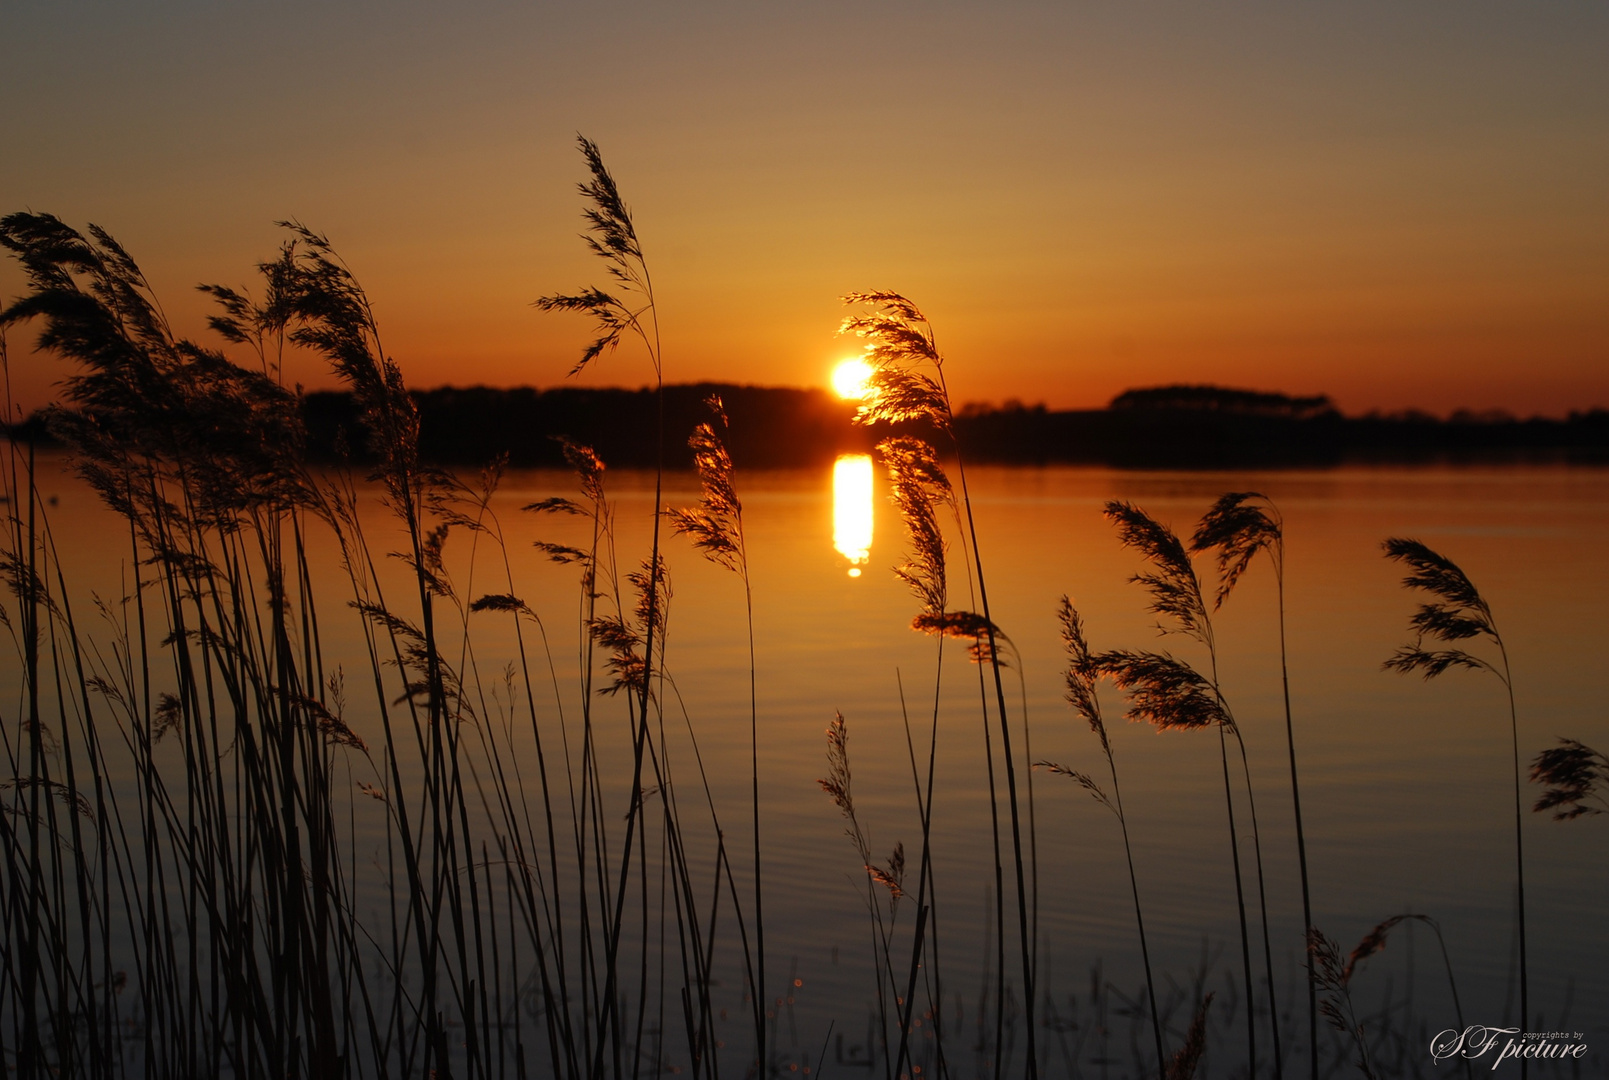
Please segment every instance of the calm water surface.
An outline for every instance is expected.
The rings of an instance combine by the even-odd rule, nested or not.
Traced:
[[[1097,740],[1064,704],[1056,603],[1067,593],[1084,615],[1093,648],[1163,648],[1205,665],[1193,641],[1159,637],[1141,589],[1126,580],[1141,567],[1100,515],[1106,499],[1128,499],[1186,535],[1214,497],[1227,490],[1262,490],[1286,518],[1289,669],[1317,925],[1347,948],[1387,915],[1418,911],[1440,920],[1469,1023],[1516,1022],[1512,781],[1507,705],[1496,679],[1457,671],[1429,683],[1382,671],[1416,604],[1379,548],[1386,536],[1414,536],[1458,562],[1487,596],[1510,651],[1525,759],[1564,736],[1607,748],[1609,471],[1498,467],[1222,474],[1113,471],[1099,468],[979,469],[969,474],[993,615],[1017,648],[1011,680],[1019,761],[1050,759],[1105,777]],[[935,806],[936,926],[949,998],[970,1012],[988,975],[993,873],[978,671],[952,642],[939,667],[936,643],[907,629],[917,604],[888,569],[902,558],[903,532],[867,464],[848,462],[817,471],[740,475],[752,569],[769,956],[776,992],[789,975],[781,1021],[800,1046],[821,1046],[830,1023],[850,1056],[864,1035],[873,990],[861,866],[816,778],[826,774],[824,729],[838,710],[846,716],[857,806],[879,854],[902,842],[914,863],[920,839],[903,714],[923,756],[939,683]],[[1239,943],[1218,748],[1210,732],[1159,733],[1122,722],[1119,695],[1105,695],[1156,967],[1180,987],[1199,977],[1232,1001]],[[707,822],[699,761],[740,876],[749,870],[748,635],[741,582],[672,537],[666,543],[674,592],[668,633],[666,741],[686,820]],[[1040,978],[1061,1013],[1088,999],[1092,967],[1132,994],[1141,970],[1117,822],[1063,776],[1032,774]],[[1609,817],[1559,823],[1526,813],[1532,1001],[1548,1027],[1580,1030],[1598,1051],[1609,1050]],[[1302,1030],[1300,901],[1282,713],[1273,575],[1258,562],[1217,619],[1222,685],[1245,733],[1260,819],[1282,1010],[1294,1009]],[[558,687],[546,687],[544,725],[577,724],[578,590],[574,568],[551,564],[529,541],[580,542],[579,525],[520,512],[521,505],[574,488],[567,473],[527,472],[508,475],[491,504],[507,540],[515,591],[543,617]],[[1400,932],[1359,977],[1360,994],[1432,1032],[1455,1024],[1436,944],[1424,930]],[[127,559],[124,534],[84,487],[64,474],[46,483],[63,558],[79,587],[115,596]],[[326,646],[354,671],[367,666],[332,544],[315,535]],[[653,496],[651,475],[609,473],[621,572],[645,557]],[[510,588],[490,542],[454,533],[447,553],[463,598]],[[624,702],[607,698],[596,707],[607,783],[623,814],[631,768]],[[465,666],[491,687],[514,656],[506,617],[475,616]],[[687,505],[697,496],[692,476],[671,477],[666,502]],[[380,553],[392,528],[375,501],[369,526]],[[969,607],[965,582],[955,578],[952,605]]]

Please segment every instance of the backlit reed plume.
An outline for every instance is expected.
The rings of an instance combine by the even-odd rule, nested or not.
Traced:
[[[752,589],[743,524],[742,505],[733,482],[733,464],[723,438],[711,422],[699,423],[688,441],[703,491],[698,507],[668,509],[673,530],[688,537],[709,560],[738,574],[743,584],[749,654],[751,742],[751,802],[753,839],[756,946],[754,968],[750,973],[758,1061],[763,1069],[767,1061],[765,1012],[767,1000],[766,989],[759,797],[757,678]],[[723,432],[730,426],[721,397],[712,394],[706,402]]]
[[[1256,492],[1224,493],[1204,515],[1191,540],[1192,552],[1215,552],[1219,579],[1213,610],[1219,610],[1257,554],[1267,551],[1275,576],[1283,701],[1303,909],[1304,928],[1312,927],[1311,898],[1290,699],[1285,621],[1283,520],[1276,506],[1266,496]],[[1310,966],[1307,972],[1310,1076],[1318,1080],[1318,1027],[1317,984]]]
[[[1314,928],[1308,930],[1308,955],[1313,977],[1323,993],[1319,1010],[1332,1027],[1352,1040],[1357,1053],[1354,1063],[1368,1080],[1376,1080],[1377,1074],[1369,1054],[1367,1038],[1350,993],[1350,981],[1355,965],[1342,955],[1339,944]]]
[[[1433,599],[1421,604],[1408,623],[1415,641],[1398,649],[1382,666],[1401,673],[1419,672],[1427,681],[1455,667],[1485,671],[1496,677],[1505,688],[1509,709],[1514,786],[1514,816],[1521,1024],[1532,1022],[1528,1007],[1528,965],[1522,813],[1522,765],[1519,749],[1517,714],[1508,655],[1489,606],[1471,580],[1455,563],[1414,539],[1390,538],[1382,544],[1387,558],[1407,565],[1409,573],[1403,580],[1403,587],[1428,593]],[[1455,644],[1486,638],[1497,652],[1496,664]],[[1427,642],[1456,647],[1438,649],[1426,647]],[[1521,1076],[1528,1074],[1528,1064],[1522,1059]]]
[[[890,480],[891,499],[898,508],[910,542],[906,561],[894,569],[895,575],[908,586],[922,606],[912,628],[925,632],[941,632],[948,624],[946,562],[947,547],[935,511],[937,506],[949,504],[953,498],[950,483],[939,465],[931,444],[912,436],[897,436],[882,440],[877,448]]]
[[[1140,553],[1153,568],[1130,577],[1151,595],[1150,611],[1162,617],[1157,629],[1162,633],[1182,633],[1201,643],[1207,650],[1212,677],[1205,677],[1186,663],[1164,653],[1119,650],[1101,654],[1098,660],[1101,671],[1128,695],[1130,720],[1150,723],[1159,730],[1217,728],[1240,926],[1244,991],[1246,995],[1248,1059],[1251,1076],[1257,1072],[1256,1025],[1246,905],[1227,752],[1227,735],[1235,735],[1244,763],[1245,753],[1239,730],[1218,686],[1216,648],[1212,624],[1190,556],[1174,532],[1131,504],[1115,500],[1106,503],[1105,514],[1116,526],[1120,542]],[[1276,1050],[1273,1059],[1276,1076],[1281,1074],[1277,1009],[1273,1007],[1273,975],[1264,904],[1263,924],[1271,1023]],[[1254,838],[1258,833],[1248,768],[1246,782]],[[1259,852],[1257,866],[1260,886],[1263,872]]]
[[[921,607],[911,624],[916,631],[933,634],[939,639],[925,792],[915,772],[914,746],[910,747],[923,840],[919,861],[916,904],[918,917],[905,993],[893,995],[902,1006],[899,1012],[900,1040],[892,1070],[898,1075],[905,1067],[915,1003],[915,980],[921,961],[932,902],[931,804],[936,764],[937,729],[944,638],[963,637],[977,650],[987,630],[978,615],[948,611],[947,548],[936,511],[940,507],[954,508],[954,493],[930,443],[912,436],[894,436],[881,441],[877,448],[889,478],[892,502],[898,507],[909,545],[905,561],[892,570],[918,600]],[[941,985],[936,955],[928,961],[931,976],[930,997],[942,1001],[935,987]],[[943,1061],[943,1041],[937,1049]],[[942,1027],[936,1027],[936,1034],[942,1039]],[[903,871],[903,847],[899,857]],[[937,1016],[941,1010],[928,1010]]]
[[[664,386],[662,350],[651,276],[632,217],[595,143],[580,135],[576,141],[591,177],[577,186],[584,201],[583,216],[588,228],[582,237],[589,249],[601,259],[613,283],[608,291],[593,286],[573,294],[554,294],[540,298],[535,305],[545,311],[567,311],[592,315],[597,336],[584,349],[571,374],[578,373],[605,351],[613,351],[628,331],[640,338],[655,373],[658,402],[657,456],[651,552],[645,565],[649,575],[640,594],[646,598],[640,673],[632,667],[632,645],[612,627],[611,664],[615,664],[616,686],[622,677],[634,682],[637,707],[632,788],[632,811],[628,817],[607,948],[607,973],[603,999],[606,1004],[605,1024],[616,1024],[614,1005],[616,967],[630,867],[642,801],[644,758],[649,733],[650,689],[654,674],[659,582],[655,579],[661,570],[660,533],[664,462]],[[601,1071],[603,1046],[600,1040],[593,1071]]]
[[[1343,956],[1339,944],[1312,927],[1308,932],[1308,963],[1315,981],[1324,995],[1320,1003],[1320,1012],[1334,1029],[1350,1038],[1358,1054],[1356,1063],[1366,1077],[1378,1077],[1377,1064],[1371,1059],[1364,1024],[1357,1015],[1350,992],[1351,982],[1358,973],[1362,962],[1385,948],[1390,931],[1405,923],[1418,923],[1429,927],[1437,939],[1448,979],[1459,1030],[1464,1030],[1463,1014],[1449,956],[1439,924],[1432,918],[1423,914],[1405,913],[1383,920],[1368,932],[1351,951]],[[1467,1058],[1464,1063],[1466,1075],[1472,1072]]]
[[[362,756],[361,743],[329,705],[327,684],[292,644],[311,618],[298,516],[311,500],[297,399],[264,370],[241,368],[216,351],[174,337],[138,265],[108,233],[92,226],[87,237],[49,214],[13,214],[0,221],[0,241],[21,263],[29,291],[0,313],[0,329],[38,320],[40,349],[75,364],[51,426],[74,448],[76,468],[127,525],[134,584],[124,600],[98,605],[119,630],[109,657],[89,643],[76,621],[29,455],[26,479],[18,477],[17,448],[9,446],[4,545],[7,586],[19,602],[23,754],[8,754],[14,773],[0,827],[8,875],[0,1010],[12,1021],[7,1057],[19,1075],[112,1074],[123,1017],[140,1014],[146,1037],[137,1055],[145,1075],[220,1070],[226,1049],[212,1031],[236,1034],[230,1069],[314,1072],[335,1066],[351,1014],[343,993],[362,966],[353,943],[336,933],[350,880],[322,842],[332,824],[329,776],[341,753]],[[133,756],[133,784],[124,786],[119,749]],[[272,922],[251,917],[257,905],[277,912]],[[283,847],[287,830],[307,843]]]
[[[1545,785],[1545,791],[1532,809],[1536,812],[1553,811],[1554,820],[1570,820],[1578,817],[1609,812],[1609,757],[1575,740],[1559,739],[1559,745],[1540,752],[1533,761],[1530,774],[1532,782]]]
[[[827,742],[828,776],[817,781],[847,822],[844,832],[854,848],[866,875],[865,901],[870,916],[873,939],[873,955],[880,1020],[879,1029],[886,1066],[891,1070],[889,1075],[899,1075],[888,1056],[887,1025],[888,999],[894,997],[896,1010],[900,1007],[892,960],[891,939],[899,902],[904,896],[905,858],[903,844],[897,844],[886,868],[874,862],[869,836],[858,815],[853,797],[852,774],[847,744],[847,727],[842,713],[837,711],[826,732]],[[882,886],[888,897],[888,915],[886,919],[874,885]]]
[[[1095,780],[1088,775],[1051,762],[1036,763],[1054,772],[1068,776],[1083,787],[1102,805],[1107,807],[1118,819],[1122,833],[1146,978],[1146,987],[1159,1079],[1167,1080],[1167,1060],[1163,1046],[1160,1015],[1157,1007],[1153,976],[1130,839],[1112,749],[1100,707],[1097,689],[1102,670],[1087,645],[1082,618],[1067,597],[1063,595],[1058,613],[1067,660],[1064,697],[1076,714],[1086,722],[1099,740],[1112,782],[1112,798],[1108,798]],[[1192,1027],[1198,1057],[1202,1035]]]
[[[916,423],[949,438],[955,448],[959,495],[958,518],[971,553],[970,579],[977,589],[979,612],[963,626],[930,601],[946,599],[931,580],[933,541],[916,498],[910,503],[915,515],[906,520],[914,551],[912,560],[897,573],[915,590],[925,606],[916,628],[942,635],[973,629],[976,656],[992,674],[1011,825],[1026,1032],[1027,1077],[1037,1078],[1035,918],[1029,914],[1028,859],[1024,854],[1022,816],[1002,671],[1004,664],[989,603],[986,581],[967,484],[963,451],[953,432],[953,413],[944,372],[944,362],[931,322],[912,301],[895,292],[875,291],[846,294],[845,303],[869,307],[871,312],[847,316],[839,329],[865,340],[863,359],[872,369],[857,420],[862,423]],[[992,814],[996,814],[993,756],[986,691],[984,713]],[[997,1036],[1003,1025],[1003,993],[996,1009]],[[1001,1054],[995,1053],[996,1076],[1002,1068]],[[1003,911],[1003,892],[997,888],[997,907]],[[926,463],[914,462],[914,471],[927,472]],[[1032,805],[1029,783],[1030,839]],[[928,447],[926,459],[937,459]]]
[[[869,839],[857,815],[853,797],[852,776],[847,747],[847,728],[843,715],[839,711],[827,730],[828,776],[817,780],[818,785],[830,798],[848,823],[844,831],[861,859],[869,879],[885,888],[892,903],[904,897],[903,883],[905,864],[903,844],[897,843],[886,867],[874,863]]]
[[[0,586],[16,600],[0,610],[25,672],[0,742],[1,1010],[7,1066],[22,1076],[474,1075],[626,1076],[666,1039],[665,934],[674,904],[687,1053],[696,1076],[717,1075],[711,966],[719,901],[695,897],[660,723],[656,744],[641,719],[670,681],[647,661],[664,636],[670,590],[660,558],[617,583],[599,460],[583,447],[565,447],[581,477],[582,499],[540,499],[531,509],[592,518],[592,544],[539,544],[547,557],[582,568],[582,763],[574,772],[555,673],[556,734],[534,695],[523,633],[542,624],[508,573],[496,591],[468,591],[451,572],[487,540],[506,545],[491,506],[499,465],[487,469],[478,490],[419,463],[417,414],[359,283],[322,236],[294,224],[276,258],[260,266],[259,294],[211,285],[212,328],[245,362],[174,337],[135,262],[100,229],[81,234],[47,215],[14,215],[0,222],[0,239],[22,262],[30,291],[0,316],[0,327],[35,321],[46,349],[74,365],[52,427],[72,445],[75,465],[128,528],[121,593],[94,606],[111,641],[94,640],[77,622],[31,459],[16,442],[0,445]],[[366,460],[397,523],[411,601],[388,596],[387,554],[370,546],[358,484],[347,469],[310,470],[298,396],[283,386],[280,359],[294,345],[325,359],[357,400]],[[654,772],[630,795],[638,838],[632,902],[624,902],[590,724],[596,603],[606,588],[615,600],[603,680],[632,700],[634,749]],[[368,652],[371,730],[357,723],[316,592],[307,534],[323,522],[350,587],[354,645]],[[481,680],[471,627],[500,613],[512,616],[519,656],[495,683]],[[646,797],[661,804],[660,993],[650,999],[651,937]],[[542,793],[528,802],[513,734],[520,672]],[[615,948],[624,911],[641,915],[640,964],[621,964]],[[550,735],[558,734],[567,785],[549,789]],[[636,967],[635,1036],[619,983]],[[711,800],[718,875],[732,882]],[[369,831],[379,830],[374,873],[363,866]],[[542,1050],[518,1015],[533,1005]],[[899,859],[878,870],[898,885]]]
[[[1165,1080],[1192,1080],[1205,1049],[1206,1017],[1215,994],[1209,992],[1202,999],[1192,1019],[1184,1043],[1167,1064]]]
[[[582,213],[588,229],[581,237],[590,250],[604,261],[606,272],[615,281],[613,294],[592,286],[574,294],[554,294],[537,299],[536,304],[543,311],[574,311],[593,315],[598,337],[588,345],[570,374],[578,373],[605,351],[613,351],[627,331],[637,334],[647,345],[657,376],[660,372],[651,278],[632,219],[613,177],[603,163],[598,145],[581,135],[576,140],[591,177],[577,186],[586,203]]]

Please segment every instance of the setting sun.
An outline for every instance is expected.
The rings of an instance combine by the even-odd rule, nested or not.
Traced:
[[[845,399],[858,400],[865,398],[868,391],[868,382],[873,370],[871,366],[859,358],[851,358],[842,361],[833,368],[831,379],[833,387],[837,394]]]

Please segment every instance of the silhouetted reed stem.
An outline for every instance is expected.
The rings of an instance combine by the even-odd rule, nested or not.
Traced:
[[[1248,1069],[1253,1077],[1257,1068],[1255,1012],[1245,894],[1227,749],[1228,732],[1240,739],[1238,727],[1220,688],[1214,630],[1194,568],[1182,543],[1173,532],[1130,504],[1113,500],[1106,505],[1105,515],[1117,525],[1121,542],[1141,552],[1155,571],[1135,575],[1130,581],[1143,585],[1153,596],[1150,610],[1171,620],[1174,625],[1158,624],[1162,633],[1182,632],[1199,642],[1207,651],[1210,676],[1205,678],[1188,665],[1165,654],[1114,652],[1103,654],[1098,662],[1101,670],[1131,695],[1130,719],[1150,721],[1162,729],[1217,727],[1236,890],[1247,1013]],[[1269,962],[1270,1019],[1277,1026],[1270,957]],[[1257,832],[1254,801],[1249,801],[1254,838]],[[1264,905],[1265,957],[1269,956]],[[1248,800],[1253,798],[1247,769]],[[1259,882],[1263,872],[1259,856]]]
[[[1242,873],[1230,775],[1228,766],[1226,737],[1221,725],[1219,729],[1221,758],[1236,896],[1243,969],[1243,983],[1246,996],[1246,1015],[1248,1050],[1248,1076],[1256,1076],[1256,1039],[1254,999],[1251,972],[1250,947]]]
[[[1156,1004],[1155,987],[1132,850],[1113,752],[1098,698],[1098,682],[1101,672],[1101,663],[1090,651],[1084,631],[1082,618],[1064,594],[1059,611],[1063,642],[1068,655],[1064,697],[1077,714],[1084,719],[1099,739],[1112,782],[1113,797],[1109,800],[1088,775],[1052,762],[1035,763],[1070,777],[1082,785],[1095,799],[1114,813],[1120,823],[1146,980],[1147,999],[1159,1080],[1167,1080],[1167,1058],[1164,1050],[1160,1014]]]
[[[957,442],[957,473],[976,575],[997,707],[1009,802],[1018,911],[1019,937],[1024,984],[1026,1059],[1026,1076],[1031,1080],[1038,1076],[1035,1011],[1036,998],[1034,965],[1032,955],[1031,932],[1016,775],[995,625],[992,618],[965,471]],[[939,379],[947,403],[948,395],[940,366]]]
[[[1514,816],[1521,1024],[1522,1029],[1534,1021],[1529,1012],[1522,797],[1522,764],[1519,751],[1517,713],[1508,655],[1489,605],[1465,573],[1449,559],[1412,539],[1390,538],[1383,544],[1387,558],[1405,563],[1412,572],[1402,581],[1406,588],[1424,590],[1436,599],[1420,606],[1408,625],[1417,634],[1414,643],[1403,646],[1383,665],[1388,671],[1419,672],[1428,680],[1452,668],[1484,670],[1498,678],[1504,686],[1509,712],[1514,779]],[[1425,639],[1449,644],[1482,637],[1488,638],[1498,654],[1500,667],[1461,648],[1425,650]],[[1528,1059],[1521,1058],[1521,1080],[1528,1075]]]
[[[1304,926],[1308,932],[1312,929],[1312,914],[1305,833],[1302,815],[1294,741],[1288,672],[1285,618],[1283,565],[1283,542],[1276,550],[1274,561],[1278,607],[1282,696],[1286,729],[1303,908]],[[1308,967],[1305,972],[1308,992],[1310,1073],[1312,1080],[1318,1080],[1318,1025],[1317,984],[1312,970]]]
[[[918,630],[974,639],[980,664],[986,660],[993,675],[994,699],[1006,779],[1011,827],[1026,1024],[1026,1076],[1037,1078],[1036,992],[1029,896],[1015,764],[999,652],[1001,634],[992,619],[960,445],[956,439],[941,355],[930,322],[909,300],[893,292],[849,293],[846,303],[873,305],[875,314],[847,317],[840,329],[868,339],[865,356],[872,370],[857,418],[860,422],[922,420],[948,435],[957,455],[962,535],[970,553],[969,581],[975,580],[981,613],[951,612],[945,602],[943,543],[931,513],[934,501],[953,501],[953,494],[925,441],[899,435],[883,443],[912,471],[912,494],[904,499],[895,491],[917,549],[913,562],[896,570],[923,602],[924,610],[912,624]],[[989,695],[980,671],[980,689],[991,797],[991,815],[996,814]],[[997,1001],[997,1018],[1002,1017],[1003,1001]],[[930,365],[933,376],[920,369]]]
[[[1303,902],[1304,926],[1311,930],[1311,907],[1289,691],[1288,660],[1285,629],[1283,519],[1272,501],[1258,492],[1230,492],[1220,497],[1202,518],[1192,539],[1192,551],[1216,550],[1219,575],[1214,611],[1221,607],[1254,557],[1267,549],[1275,573],[1282,691]],[[1242,759],[1253,816],[1259,878],[1259,896],[1262,903],[1265,957],[1268,972],[1275,1051],[1276,1076],[1281,1074],[1282,1067],[1277,1009],[1273,1003],[1272,964],[1259,836],[1255,828],[1255,805],[1244,745],[1241,740]],[[1311,965],[1307,971],[1309,1011],[1309,1053],[1312,1076],[1317,1078],[1317,986]]]

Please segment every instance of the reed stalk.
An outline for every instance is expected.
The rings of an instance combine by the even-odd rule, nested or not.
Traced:
[[[1146,935],[1128,826],[1123,806],[1113,752],[1099,704],[1098,687],[1100,668],[1087,643],[1081,617],[1068,598],[1063,595],[1058,613],[1069,664],[1064,675],[1065,699],[1098,737],[1112,783],[1112,797],[1108,798],[1098,784],[1089,775],[1052,762],[1040,762],[1035,764],[1073,779],[1116,816],[1121,829],[1146,980],[1147,999],[1159,1080],[1167,1080],[1167,1058],[1165,1054],[1148,941]]]
[[[1180,632],[1200,643],[1207,651],[1210,675],[1205,678],[1188,665],[1164,653],[1114,651],[1101,654],[1096,666],[1130,696],[1129,719],[1153,723],[1160,730],[1214,727],[1218,733],[1237,902],[1247,1014],[1248,1075],[1257,1073],[1257,1038],[1249,936],[1239,844],[1227,751],[1227,736],[1240,738],[1238,726],[1220,689],[1213,627],[1192,562],[1182,543],[1172,531],[1129,503],[1111,501],[1106,504],[1105,515],[1117,526],[1120,542],[1140,552],[1155,570],[1131,577],[1152,595],[1150,610],[1168,620],[1158,624],[1161,633]],[[1277,1010],[1272,1007],[1273,991],[1270,960],[1270,1017],[1277,1031]],[[1253,835],[1257,837],[1255,803],[1251,802]],[[1259,886],[1262,878],[1259,841],[1257,845]]]
[[[1383,667],[1401,673],[1419,672],[1427,681],[1455,668],[1486,671],[1497,678],[1504,688],[1510,721],[1512,766],[1521,1024],[1522,1029],[1533,1021],[1529,1011],[1527,934],[1522,799],[1522,761],[1519,748],[1517,712],[1508,654],[1487,601],[1457,564],[1415,540],[1392,537],[1382,544],[1386,557],[1410,568],[1402,583],[1406,588],[1427,593],[1434,599],[1420,605],[1408,624],[1416,640],[1399,648]],[[1497,652],[1497,664],[1459,647],[1443,649],[1425,648],[1427,642],[1450,644],[1485,638]],[[1521,1058],[1521,1080],[1528,1075],[1528,1060]]]
[[[1258,552],[1268,551],[1275,578],[1280,654],[1281,684],[1302,896],[1304,934],[1311,934],[1313,926],[1306,842],[1303,822],[1290,699],[1285,613],[1284,572],[1285,559],[1283,519],[1273,501],[1258,492],[1236,492],[1223,494],[1204,516],[1192,538],[1192,552],[1216,551],[1220,586],[1215,593],[1214,611],[1220,609]],[[1307,966],[1310,1077],[1318,1079],[1318,982],[1312,965]],[[1272,962],[1268,947],[1265,903],[1265,951],[1272,994]],[[1276,1062],[1279,1058],[1277,1015],[1272,1016],[1276,1041]],[[1259,852],[1259,888],[1262,892],[1261,863]],[[1246,781],[1250,790],[1249,768]]]
[[[856,415],[860,423],[917,421],[946,436],[955,451],[960,497],[956,504],[970,554],[969,579],[976,582],[981,613],[947,611],[942,594],[933,594],[931,567],[914,574],[909,566],[895,571],[924,599],[924,610],[912,627],[927,632],[973,640],[975,658],[992,672],[1010,815],[1026,1025],[1026,1076],[1038,1077],[1035,972],[1027,874],[1028,859],[1024,857],[1020,805],[1000,655],[1001,633],[992,618],[960,444],[955,436],[943,362],[931,324],[919,309],[902,295],[890,292],[849,293],[846,304],[872,306],[873,314],[846,317],[840,330],[867,339],[864,358],[871,370],[867,395]],[[987,765],[991,787],[991,810],[994,814],[992,744],[986,735]],[[986,732],[989,720],[986,690],[983,710]],[[1002,1014],[1003,1000],[997,1003],[997,1027]],[[943,548],[934,525],[934,539]],[[997,1052],[996,1071],[1002,1066]],[[938,567],[941,586],[943,566]]]

